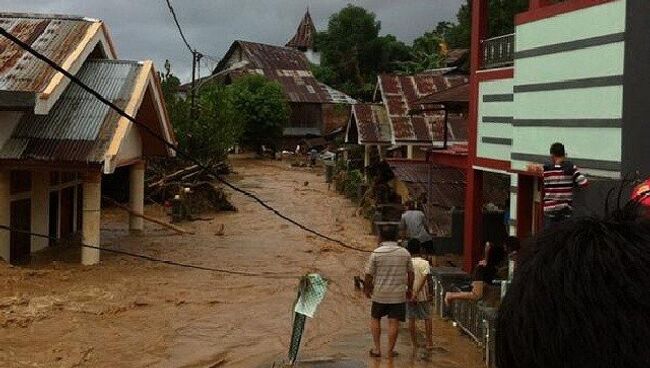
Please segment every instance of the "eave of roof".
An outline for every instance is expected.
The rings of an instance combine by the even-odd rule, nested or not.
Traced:
[[[117,154],[128,129],[132,123],[74,84],[69,86],[48,115],[25,114],[12,133],[10,138],[0,149],[0,159],[4,161],[51,162],[72,164],[97,165],[103,164],[105,173],[111,173],[115,166],[111,161]],[[95,60],[86,62],[78,74],[80,80],[107,98],[131,116],[136,116],[147,89],[153,84],[153,91],[162,131],[168,141],[174,143],[174,138],[164,105],[153,67],[150,61],[142,62],[105,60]]]
[[[96,19],[71,16],[44,14],[10,13],[0,13],[0,25],[73,74],[77,73],[84,61],[97,45],[101,44],[108,58],[112,59],[116,57],[115,49],[107,28],[104,23]],[[6,93],[32,93],[34,102],[33,108],[36,114],[47,114],[68,85],[69,80],[18,46],[5,39],[1,39],[0,47],[0,89]]]

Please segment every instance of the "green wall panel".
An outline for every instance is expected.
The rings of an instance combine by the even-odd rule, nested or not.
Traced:
[[[542,46],[610,34],[623,32],[625,28],[626,1],[621,0],[595,6],[518,26],[516,30],[516,51],[526,50]]]
[[[610,44],[567,52],[520,59],[515,60],[515,79],[517,85],[526,84],[545,83],[557,81],[623,74],[624,50],[624,42]]]

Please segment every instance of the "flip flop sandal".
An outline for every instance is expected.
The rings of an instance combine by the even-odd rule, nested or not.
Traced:
[[[376,358],[380,358],[382,354],[375,352],[372,348],[369,352],[370,357]]]

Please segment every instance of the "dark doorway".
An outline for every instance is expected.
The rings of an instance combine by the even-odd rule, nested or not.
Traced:
[[[56,192],[50,192],[49,197],[49,227],[50,245],[54,245],[56,242],[54,239],[58,238],[59,220],[59,215],[58,217],[59,209],[59,192],[55,191]]]
[[[28,234],[16,231],[12,231],[10,237],[10,264],[19,265],[30,263],[31,243],[30,235]],[[31,231],[31,199],[24,199],[11,202],[11,217],[10,226],[15,229],[21,231]]]
[[[69,187],[61,190],[61,199],[60,222],[60,237],[65,238],[73,234],[74,230],[74,187]]]

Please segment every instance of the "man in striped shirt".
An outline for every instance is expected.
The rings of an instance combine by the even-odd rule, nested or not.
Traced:
[[[545,228],[551,227],[571,217],[573,210],[572,203],[575,188],[588,186],[588,180],[571,161],[567,160],[564,145],[561,143],[553,143],[550,148],[550,153],[552,162],[548,163],[543,166],[544,185],[544,224]]]

